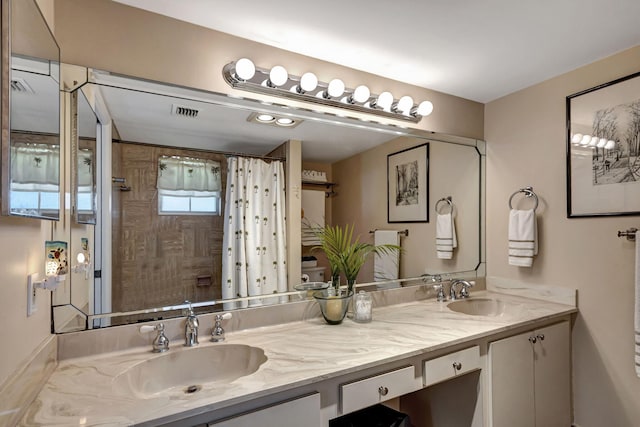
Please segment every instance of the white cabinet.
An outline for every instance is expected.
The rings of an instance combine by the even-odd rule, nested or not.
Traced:
[[[566,427],[571,425],[570,389],[571,385],[570,350],[570,326],[568,320],[560,323],[489,343],[489,351],[490,425],[494,427]]]
[[[426,387],[455,377],[475,370],[480,369],[480,355],[478,346],[474,346],[467,349],[448,354],[434,359],[428,360],[424,362],[424,386]]]
[[[303,426],[316,427],[320,427],[321,423],[320,402],[320,393],[315,393],[308,396],[295,399],[263,408],[227,419],[222,421],[212,422],[207,425],[211,427],[245,427],[250,426],[273,427],[298,427]]]
[[[415,378],[415,369],[413,365],[403,368],[350,383],[341,385],[340,389],[341,393],[341,404],[342,414],[346,414],[370,406],[413,392],[421,388],[420,380]]]

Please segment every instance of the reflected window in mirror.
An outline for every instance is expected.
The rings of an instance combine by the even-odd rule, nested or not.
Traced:
[[[60,85],[59,48],[35,2],[31,0],[3,2],[2,14],[10,10],[10,32],[3,31],[3,51],[11,53],[3,57],[3,66],[9,78],[3,84],[3,109],[9,110],[8,121],[2,120],[3,135],[2,148],[2,213],[6,214],[56,220],[60,218],[61,199],[60,194],[60,166],[61,162],[60,139]]]
[[[219,161],[205,159],[175,156],[161,156],[158,161],[158,177],[157,181],[158,195],[158,214],[163,215],[219,215],[221,207],[221,166]]]

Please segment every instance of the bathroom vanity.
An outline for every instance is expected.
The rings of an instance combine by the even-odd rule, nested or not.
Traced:
[[[23,419],[22,425],[205,425],[230,427],[251,425],[278,426],[328,426],[331,419],[382,402],[392,402],[396,408],[410,415],[414,425],[455,425],[492,426],[513,425],[513,415],[517,414],[517,425],[524,425],[523,417],[536,426],[570,425],[570,322],[575,306],[486,291],[475,292],[465,308],[454,311],[445,303],[430,299],[375,308],[372,323],[360,324],[347,319],[341,325],[331,326],[315,315],[300,321],[228,333],[225,343],[210,343],[202,335],[198,348],[183,348],[181,342],[173,342],[170,351],[161,355],[150,353],[150,347],[140,347],[109,353],[62,360]],[[223,354],[229,350],[230,357],[217,357],[222,377],[211,376],[216,368],[184,355],[190,352],[214,352]],[[545,419],[540,413],[539,405],[544,405]]]

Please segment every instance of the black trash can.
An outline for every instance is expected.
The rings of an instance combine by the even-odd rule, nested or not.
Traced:
[[[329,422],[329,427],[411,427],[409,416],[386,406],[380,404],[357,411],[337,418]]]

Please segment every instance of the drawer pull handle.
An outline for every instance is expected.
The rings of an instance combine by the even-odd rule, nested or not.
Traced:
[[[378,391],[381,396],[385,396],[387,395],[389,391],[387,387],[381,386],[378,389]]]
[[[453,365],[453,367],[456,371],[460,371],[462,368],[462,364],[459,362],[455,362],[451,365]]]
[[[537,337],[535,336],[531,336],[530,335],[529,340],[532,344],[535,344],[537,341]]]
[[[543,341],[545,338],[544,334],[538,334],[537,337],[540,341]]]

